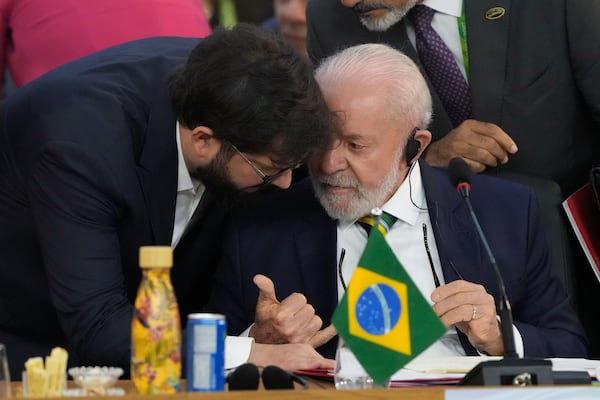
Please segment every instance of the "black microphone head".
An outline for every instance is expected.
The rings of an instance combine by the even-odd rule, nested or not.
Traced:
[[[463,159],[459,157],[455,157],[450,160],[448,167],[448,173],[452,184],[456,187],[461,183],[471,183],[472,172],[467,164]]]
[[[268,390],[275,389],[294,389],[294,380],[290,373],[276,366],[271,365],[264,368],[262,372],[262,378],[264,387]]]
[[[259,385],[259,373],[258,369],[255,364],[250,363],[246,363],[238,367],[227,376],[228,388],[229,391],[238,390],[257,390]]]

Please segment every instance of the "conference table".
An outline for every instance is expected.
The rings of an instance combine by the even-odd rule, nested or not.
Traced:
[[[170,395],[152,395],[151,399],[162,400],[244,400],[272,399],[293,400],[309,399],[313,400],[372,399],[419,400],[448,400],[459,399],[463,400],[474,399],[481,400],[486,398],[501,399],[542,399],[551,397],[555,399],[600,399],[600,386],[536,386],[527,388],[507,387],[491,387],[493,388],[446,386],[428,386],[365,390],[353,390],[347,391],[335,390],[333,383],[309,377],[305,379],[309,385],[307,390],[298,387],[294,390],[265,390],[261,388],[256,391],[230,391],[209,393],[191,392],[182,392]],[[123,389],[125,393],[123,396],[93,396],[94,399],[113,400],[139,400],[148,396],[137,394],[130,380],[119,380],[116,386]],[[12,382],[13,397],[19,397],[21,382]],[[69,381],[69,387],[73,387],[73,382]]]
[[[195,392],[182,392],[170,395],[152,395],[151,399],[162,400],[183,400],[187,399],[194,400],[243,400],[266,399],[281,399],[285,400],[304,399],[373,399],[440,400],[444,399],[444,387],[419,387],[413,388],[391,389],[336,391],[333,383],[308,377],[306,381],[309,389],[304,390],[299,386],[294,390],[265,390],[261,388],[256,391]],[[127,380],[119,380],[115,386],[123,389],[125,393],[123,396],[93,396],[94,399],[131,400],[138,400],[142,397],[148,397],[137,393],[131,381]],[[21,382],[11,382],[13,398],[21,397],[22,389]],[[73,381],[68,381],[68,387],[74,387]]]

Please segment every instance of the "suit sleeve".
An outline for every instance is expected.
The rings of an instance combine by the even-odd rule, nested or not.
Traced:
[[[311,62],[316,66],[324,57],[324,51],[321,43],[319,39],[318,26],[319,28],[320,23],[317,19],[318,3],[324,0],[309,0],[306,8],[307,30],[307,49]]]
[[[53,141],[43,147],[31,172],[27,185],[32,208],[39,235],[51,299],[54,305],[62,328],[76,350],[81,361],[102,365],[116,365],[128,368],[130,353],[130,328],[132,307],[125,293],[117,228],[121,212],[120,199],[112,171],[103,156],[84,149],[79,145],[69,141]]]
[[[523,339],[525,357],[585,357],[587,353],[585,335],[568,296],[557,278],[551,274],[550,265],[550,254],[545,234],[538,213],[535,199],[531,194],[528,199],[527,208],[528,214],[527,225],[524,229],[527,243],[526,252],[526,271],[524,275],[525,283],[522,287],[522,293],[515,297],[516,301],[512,305],[514,322]]]
[[[596,45],[600,42],[600,2],[585,0],[564,0],[567,30],[566,34],[568,38],[571,63],[578,87],[596,123],[600,125],[600,86],[598,82],[600,75],[600,46]]]
[[[227,330],[229,335],[239,335],[253,323],[258,289],[253,293],[248,293],[248,289],[256,288],[252,282],[253,275],[249,268],[245,268],[242,264],[244,260],[241,255],[239,233],[235,223],[229,223],[226,231],[221,260],[215,274],[213,287],[209,302],[205,308],[206,311],[224,314],[227,318]]]

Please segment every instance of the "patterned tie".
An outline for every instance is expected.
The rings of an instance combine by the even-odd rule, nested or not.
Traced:
[[[414,26],[416,37],[416,46],[420,59],[454,126],[458,126],[463,121],[471,117],[471,96],[469,87],[456,63],[451,52],[431,25],[435,10],[423,5],[417,5],[412,8],[408,15]]]
[[[383,212],[380,218],[379,223],[379,228],[384,237],[389,231],[394,223],[398,220],[396,217],[386,212]],[[356,223],[362,227],[366,232],[368,237],[370,233],[372,227],[376,224],[377,220],[370,215],[359,218]]]

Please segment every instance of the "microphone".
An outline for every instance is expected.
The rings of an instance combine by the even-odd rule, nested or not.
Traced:
[[[470,192],[471,186],[471,182],[472,172],[471,170],[463,159],[458,157],[454,157],[456,158],[451,159],[448,166],[448,173],[451,181],[454,185],[463,198],[468,197]]]
[[[308,384],[304,379],[293,373],[284,370],[276,366],[271,365],[264,368],[262,372],[262,376],[263,384],[266,390],[279,389],[294,389],[294,382],[300,383],[303,387],[303,389],[308,389]]]
[[[246,363],[238,367],[227,376],[228,389],[229,391],[242,390],[257,390],[259,385],[259,373],[258,369],[255,364],[250,363]]]
[[[471,182],[472,172],[464,160],[458,157],[451,160],[448,167],[448,173],[452,183],[463,199],[467,207],[478,236],[496,277],[499,290],[499,297],[497,307],[500,320],[502,339],[504,347],[504,356],[503,360],[481,362],[460,381],[458,385],[511,385],[526,386],[536,384],[554,384],[552,373],[552,364],[550,360],[538,359],[523,359],[519,358],[515,348],[515,341],[513,329],[513,321],[511,308],[502,277],[495,258],[471,204],[470,199]]]
[[[263,385],[266,390],[277,389],[294,389],[294,382],[301,384],[304,389],[308,389],[308,383],[301,377],[291,372],[286,371],[274,365],[263,367],[262,376]],[[259,379],[261,375],[257,366],[251,363],[247,363],[238,367],[227,375],[228,391],[245,390],[257,390],[259,386]]]
[[[462,197],[468,209],[470,216],[475,227],[479,238],[483,246],[497,279],[500,297],[498,306],[504,350],[504,357],[509,358],[517,358],[513,328],[513,321],[510,303],[506,293],[504,282],[500,272],[495,258],[483,231],[482,230],[477,217],[472,207],[469,197],[471,186],[471,182],[472,172],[464,160],[458,157],[452,159],[449,164],[448,171],[451,180]]]

